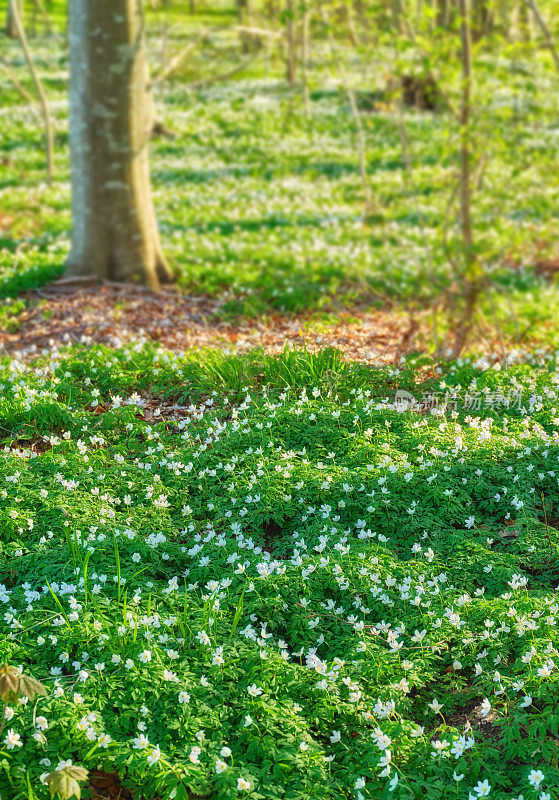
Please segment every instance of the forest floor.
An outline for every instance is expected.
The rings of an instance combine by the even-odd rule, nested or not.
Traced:
[[[162,240],[176,272],[176,289],[154,293],[140,287],[63,280],[71,220],[68,152],[67,53],[59,39],[36,38],[32,47],[51,102],[55,132],[55,180],[47,184],[37,106],[23,104],[7,72],[0,76],[0,660],[0,681],[11,681],[0,724],[0,795],[11,800],[49,800],[48,780],[76,779],[99,800],[237,800],[479,800],[559,800],[558,746],[559,402],[556,201],[557,99],[549,63],[508,46],[476,56],[476,149],[474,228],[489,283],[476,317],[470,352],[452,363],[438,358],[437,346],[452,334],[452,299],[457,293],[452,266],[459,248],[455,193],[458,125],[450,114],[405,108],[401,117],[378,80],[397,60],[390,46],[350,54],[347,71],[360,110],[367,162],[365,181],[360,173],[356,122],[347,95],[316,42],[308,110],[285,85],[272,58],[264,53],[236,81],[199,87],[199,76],[226,72],[238,56],[238,36],[199,16],[197,29],[174,19],[168,59],[210,23],[212,30],[181,72],[160,87],[156,99],[174,136],[152,141],[152,177]],[[26,91],[33,91],[16,44],[9,43],[4,58]],[[153,61],[161,56],[160,17],[150,18]],[[461,87],[453,59],[445,76],[450,95]],[[379,214],[364,214],[365,182],[378,203]],[[64,24],[62,2],[48,6]]]
[[[535,800],[534,782],[553,800],[559,799],[557,703],[559,536],[557,359],[533,355],[505,370],[483,358],[425,372],[422,359],[371,368],[330,349],[286,349],[274,356],[252,349],[241,355],[208,348],[179,353],[137,342],[114,347],[97,344],[47,352],[27,360],[0,357],[0,603],[0,660],[31,675],[7,705],[0,749],[0,791],[12,800],[48,799],[47,776],[77,768],[99,798],[208,799],[386,800],[465,800],[486,795],[505,800],[515,791]],[[410,409],[393,402],[398,389],[409,392],[423,404]]]
[[[366,154],[366,176],[361,175],[357,128],[348,97],[317,41],[310,77],[309,109],[305,111],[300,94],[287,91],[278,64],[263,55],[235,80],[197,88],[196,74],[226,72],[237,53],[237,35],[225,29],[214,30],[183,68],[156,89],[156,104],[173,136],[155,138],[150,145],[155,204],[165,251],[174,266],[178,288],[188,297],[208,299],[183,302],[218,311],[215,336],[228,335],[229,323],[241,329],[271,325],[276,332],[319,318],[326,327],[342,315],[378,321],[380,351],[387,336],[398,339],[402,319],[424,320],[436,305],[441,341],[452,328],[452,313],[440,309],[459,293],[452,267],[459,255],[456,197],[458,125],[452,114],[405,107],[400,111],[387,93],[385,72],[398,67],[389,45],[369,54],[348,55],[347,75],[354,88]],[[552,70],[540,53],[532,58],[510,46],[493,58],[483,51],[476,62],[476,116],[473,220],[478,251],[487,271],[488,289],[481,300],[477,346],[486,348],[500,337],[512,346],[556,346],[559,294],[553,280],[558,257],[555,185],[557,97]],[[36,106],[24,103],[7,71],[0,74],[0,335],[12,349],[16,340],[40,335],[37,295],[26,293],[62,276],[71,226],[68,144],[68,66],[66,49],[41,36],[33,40],[33,51],[50,100],[55,136],[55,167],[53,184],[46,183],[42,132]],[[171,59],[210,22],[202,17],[191,27],[176,21],[166,58]],[[33,91],[17,42],[6,43],[6,62],[24,90]],[[168,314],[150,300],[153,323],[123,312],[123,319],[158,336]],[[416,342],[433,350],[433,325],[429,319]],[[150,42],[155,72],[159,69],[160,41],[156,34]],[[459,73],[447,75],[450,95],[460,90]],[[365,214],[366,191],[374,198],[378,213]],[[87,333],[101,335],[86,302],[83,309],[92,321]],[[53,299],[55,317],[63,308]],[[109,323],[119,328],[116,312]],[[399,353],[400,341],[390,346]]]
[[[0,335],[0,346],[5,352],[22,357],[36,356],[59,345],[102,343],[114,347],[140,339],[156,342],[166,349],[180,352],[188,348],[214,347],[241,353],[251,348],[259,348],[269,353],[279,352],[286,346],[297,346],[313,350],[335,346],[346,358],[370,364],[393,363],[417,348],[427,329],[427,319],[409,319],[400,311],[359,309],[333,314],[311,312],[287,315],[275,312],[256,319],[225,320],[219,314],[219,305],[214,298],[195,297],[172,291],[153,292],[140,287],[91,283],[84,284],[63,281],[26,293],[27,304],[18,316],[18,325],[11,331],[4,330]]]

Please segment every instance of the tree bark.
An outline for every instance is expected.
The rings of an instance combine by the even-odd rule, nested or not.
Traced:
[[[471,215],[471,164],[470,141],[472,70],[472,50],[470,20],[470,0],[459,0],[461,46],[462,92],[460,114],[460,226],[464,261],[463,280],[464,309],[460,318],[455,323],[455,334],[453,350],[453,357],[458,357],[463,349],[470,334],[481,286],[481,279],[477,273],[472,220]]]
[[[22,0],[8,0],[6,11],[6,20],[5,33],[7,37],[14,39],[18,38],[18,30],[16,20],[16,14],[18,14],[20,20],[23,20],[23,4]]]
[[[530,10],[527,4],[521,0],[518,10],[518,27],[520,40],[524,42],[531,42],[533,39],[533,30]]]
[[[359,40],[356,32],[354,18],[354,10],[351,2],[346,2],[345,7],[345,17],[349,39],[350,43],[352,47],[359,47]]]
[[[253,0],[236,0],[239,28],[239,36],[242,48],[242,52],[246,54],[253,52],[261,48],[262,42],[260,38],[254,31],[255,27],[254,20],[254,11]]]
[[[172,275],[162,253],[152,197],[147,148],[153,117],[144,40],[144,22],[142,0],[71,0],[69,13],[70,63],[70,141],[72,184],[72,245],[67,267],[68,276],[92,276],[121,282],[136,281],[157,289],[161,281],[172,280]]]
[[[472,67],[469,7],[468,0],[459,0],[461,39],[462,85],[462,92],[460,116],[460,218],[463,247],[466,265],[470,266],[474,259],[473,240],[473,232],[471,219],[470,162],[470,126]]]
[[[451,4],[450,0],[437,0],[436,9],[437,7],[436,18],[436,22],[437,26],[444,29],[448,29],[450,24],[451,16]]]
[[[301,36],[301,73],[303,101],[305,116],[308,118],[310,114],[310,96],[308,82],[309,48],[310,32],[310,20],[311,12],[306,6],[303,10],[303,14]]]
[[[286,28],[287,56],[286,67],[286,78],[288,83],[291,88],[295,86],[297,74],[297,53],[296,30],[296,6],[294,0],[286,0],[286,11],[287,15]]]

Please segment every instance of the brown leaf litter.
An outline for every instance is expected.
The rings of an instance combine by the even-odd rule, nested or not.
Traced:
[[[28,304],[18,317],[18,329],[13,331],[0,330],[0,348],[13,355],[29,357],[62,345],[77,343],[101,343],[112,346],[143,338],[158,342],[165,348],[180,352],[189,348],[212,347],[240,352],[259,347],[270,353],[280,352],[286,344],[313,349],[335,346],[349,359],[367,363],[387,363],[396,361],[412,347],[419,331],[418,322],[394,311],[358,311],[358,319],[347,312],[340,313],[330,322],[323,322],[310,312],[292,315],[276,314],[257,319],[242,319],[232,322],[218,316],[219,300],[182,294],[177,291],[152,292],[142,287],[111,283],[90,283],[83,281],[58,281],[23,295]]]

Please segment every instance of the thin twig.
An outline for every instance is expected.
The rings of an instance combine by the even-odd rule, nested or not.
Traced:
[[[223,81],[228,79],[243,71],[258,57],[259,53],[255,53],[250,55],[248,58],[232,69],[224,73],[219,74],[198,82],[188,84],[188,88],[196,90],[205,88],[217,82]]]
[[[183,63],[183,62],[204,39],[207,35],[219,29],[217,28],[207,28],[192,42],[187,45],[182,51],[177,54],[161,72],[154,77],[151,78],[150,84],[150,88],[161,83]]]
[[[19,81],[2,55],[0,55],[0,62],[3,66],[6,73],[9,79],[17,90],[26,101],[31,105],[35,105],[36,101],[31,95],[23,86]]]
[[[56,286],[63,285],[78,283],[94,283],[99,282],[99,278],[96,276],[76,276],[72,277],[62,278],[52,281],[51,284]]]
[[[54,147],[52,126],[49,108],[45,93],[42,84],[35,67],[28,45],[17,3],[12,4],[12,11],[19,40],[38,95],[45,123],[46,145],[47,175],[48,183],[52,182],[53,176],[53,155]]]
[[[371,190],[367,171],[366,140],[362,123],[353,88],[349,84],[345,71],[336,51],[336,46],[330,30],[330,20],[326,11],[322,8],[322,15],[323,21],[328,28],[328,37],[333,61],[337,63],[338,71],[343,87],[348,97],[355,124],[357,136],[359,164],[359,169],[365,202],[365,206],[364,221],[372,214],[379,212],[380,206],[376,198],[374,198]]]

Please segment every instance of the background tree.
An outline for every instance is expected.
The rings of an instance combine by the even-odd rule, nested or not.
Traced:
[[[22,19],[23,13],[23,4],[22,0],[8,0],[6,10],[6,21],[5,32],[8,37],[13,39],[18,38],[18,30],[16,22],[16,15],[19,11],[19,18]]]
[[[153,104],[151,99],[145,50],[142,0],[73,0],[70,4],[70,138],[72,185],[72,245],[67,267],[68,276],[93,276],[118,281],[138,281],[154,288],[173,277],[162,252],[152,198],[147,146],[153,123]]]

